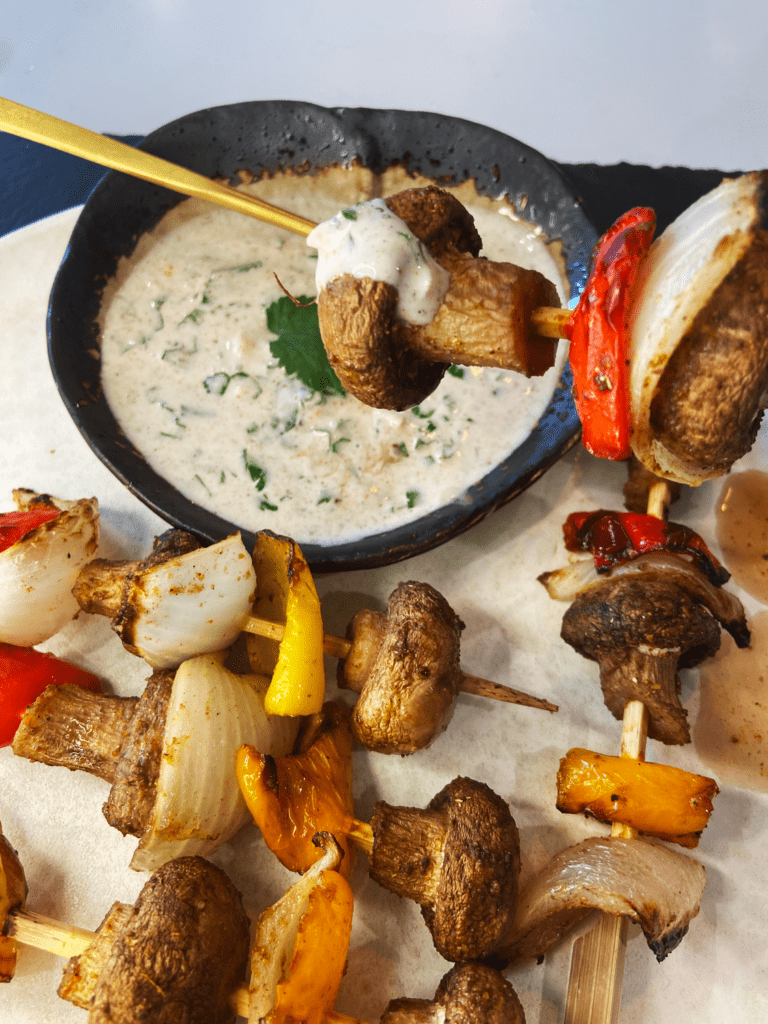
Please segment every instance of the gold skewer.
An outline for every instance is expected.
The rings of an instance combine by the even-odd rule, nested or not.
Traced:
[[[315,225],[312,221],[275,207],[242,191],[216,182],[202,175],[120,142],[4,98],[0,98],[0,130],[37,142],[186,195],[206,200],[251,216],[281,228],[306,236]]]
[[[628,926],[628,917],[601,913],[597,924],[575,942],[573,948],[563,1024],[617,1024],[620,1008]],[[647,709],[643,703],[635,700],[627,703],[624,710],[621,746],[621,756],[641,760],[645,759],[648,719]],[[650,486],[647,513],[663,519],[671,499],[669,487],[663,480]],[[614,822],[611,831],[612,836],[630,839],[637,837],[637,831],[630,826]]]
[[[460,691],[488,698],[552,712],[558,711],[558,705],[496,682],[461,672],[459,686]],[[283,639],[285,629],[282,624],[247,615],[241,627],[244,631],[278,641]],[[352,647],[351,641],[341,637],[325,634],[323,642],[323,652],[344,661]]]
[[[31,140],[189,196],[196,197],[247,215],[306,237],[316,225],[313,221],[274,206],[242,191],[220,183],[154,155],[0,96],[0,130]],[[533,311],[531,318],[536,334],[551,338],[565,338],[565,326],[571,311],[554,307],[541,307]]]

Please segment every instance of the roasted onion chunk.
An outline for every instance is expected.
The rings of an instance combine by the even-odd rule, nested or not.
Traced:
[[[646,839],[590,838],[557,854],[529,883],[521,893],[513,926],[493,957],[493,963],[505,965],[526,958],[538,958],[568,931],[594,909],[613,914],[628,916],[642,927],[647,943],[660,962],[681,942],[698,911],[705,882],[705,868],[688,856]]]

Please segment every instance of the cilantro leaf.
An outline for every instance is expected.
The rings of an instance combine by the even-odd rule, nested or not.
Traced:
[[[343,397],[347,394],[330,365],[321,338],[316,305],[296,306],[290,298],[284,296],[272,303],[266,311],[268,329],[279,336],[277,340],[270,342],[270,350],[286,373],[297,376],[299,380],[314,392],[324,395],[337,395]],[[312,300],[301,295],[298,302],[305,303]]]

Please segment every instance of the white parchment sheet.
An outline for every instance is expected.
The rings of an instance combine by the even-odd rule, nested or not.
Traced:
[[[547,698],[561,706],[556,715],[460,695],[449,728],[428,750],[404,759],[355,750],[354,785],[358,818],[368,819],[377,800],[421,806],[459,773],[486,782],[509,802],[521,833],[524,881],[555,852],[583,838],[606,833],[608,827],[555,810],[555,776],[560,758],[573,745],[618,753],[621,726],[602,705],[596,665],[577,656],[558,636],[565,605],[551,601],[535,577],[564,563],[561,526],[570,511],[621,507],[625,467],[601,462],[579,449],[564,458],[524,494],[459,538],[426,555],[383,569],[319,578],[326,631],[341,633],[359,607],[382,608],[389,593],[402,580],[423,580],[441,590],[465,623],[461,661],[466,670]],[[725,634],[719,654],[699,670],[683,673],[683,698],[692,726],[693,744],[670,749],[649,741],[647,757],[715,777],[721,788],[710,825],[694,855],[709,873],[700,913],[680,947],[658,965],[637,928],[630,929],[620,1021],[624,1024],[651,1024],[678,1020],[698,1024],[737,1024],[768,1019],[768,969],[762,937],[768,923],[768,859],[765,854],[768,779],[753,752],[756,736],[768,734],[768,702],[752,700],[748,725],[738,696],[768,671],[768,608],[731,585],[745,603],[753,630],[753,649],[740,652]],[[102,557],[142,558],[165,525],[133,497],[96,459],[65,412],[49,372],[44,331],[48,293],[78,211],[69,211],[0,239],[0,420],[0,510],[12,509],[11,489],[21,485],[70,499],[95,495],[101,504]],[[0,821],[27,869],[29,909],[83,928],[96,929],[113,901],[133,902],[145,879],[127,868],[136,842],[108,826],[101,812],[108,784],[88,775],[31,763],[0,750]],[[436,953],[417,907],[381,889],[367,877],[367,859],[360,853],[352,876],[357,908],[348,965],[336,1009],[374,1024],[394,996],[430,997],[448,966]],[[0,989],[0,1019],[6,1024],[85,1024],[86,1014],[55,995],[64,961],[22,946],[15,980]],[[83,614],[43,647],[98,673],[111,693],[138,695],[149,673],[144,663],[126,653],[105,620]],[[229,873],[255,916],[294,880],[268,852],[255,826],[249,826],[212,858]],[[529,1024],[555,1024],[562,1019],[572,939],[567,938],[544,961],[507,972],[523,1003]],[[716,481],[689,492],[673,507],[672,518],[698,530],[718,555],[714,516],[725,482]],[[734,471],[767,467],[768,442],[764,428],[756,447]],[[334,662],[328,661],[329,696],[336,695]]]

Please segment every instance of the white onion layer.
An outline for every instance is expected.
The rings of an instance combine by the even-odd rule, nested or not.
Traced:
[[[685,464],[655,438],[650,420],[651,402],[669,360],[697,314],[750,246],[752,230],[760,217],[759,203],[762,189],[760,174],[754,173],[734,179],[727,179],[684,211],[654,242],[640,273],[630,314],[629,330],[632,359],[630,378],[631,415],[633,429],[631,444],[638,459],[651,471],[666,478],[694,486],[717,474],[707,468]]]
[[[48,639],[75,617],[80,609],[71,592],[80,569],[96,555],[99,533],[98,503],[95,498],[59,503],[57,499],[50,499],[56,506],[64,509],[57,518],[43,524],[0,554],[0,641],[21,646],[32,646]]]
[[[616,837],[588,839],[557,854],[532,880],[521,894],[512,934],[497,955],[512,962],[522,958],[538,957],[592,909],[629,917],[641,925],[650,947],[660,961],[677,945],[686,932],[690,921],[698,913],[705,882],[705,869],[699,862],[665,846],[640,838],[628,840]]]
[[[254,600],[255,576],[251,559],[238,533],[210,546],[192,551],[135,575],[130,597],[131,611],[136,613],[130,622],[130,635],[122,636],[154,669],[173,668],[188,658],[225,649],[234,642]]]
[[[281,757],[291,752],[298,729],[299,719],[267,715],[263,700],[270,680],[257,675],[237,675],[222,667],[220,655],[204,655],[184,662],[177,670],[167,713],[162,757],[157,783],[157,794],[149,826],[141,838],[130,865],[135,870],[153,871],[172,858],[194,854],[206,856],[231,837],[251,819],[235,775],[236,754],[241,744],[251,744],[263,753]]]

